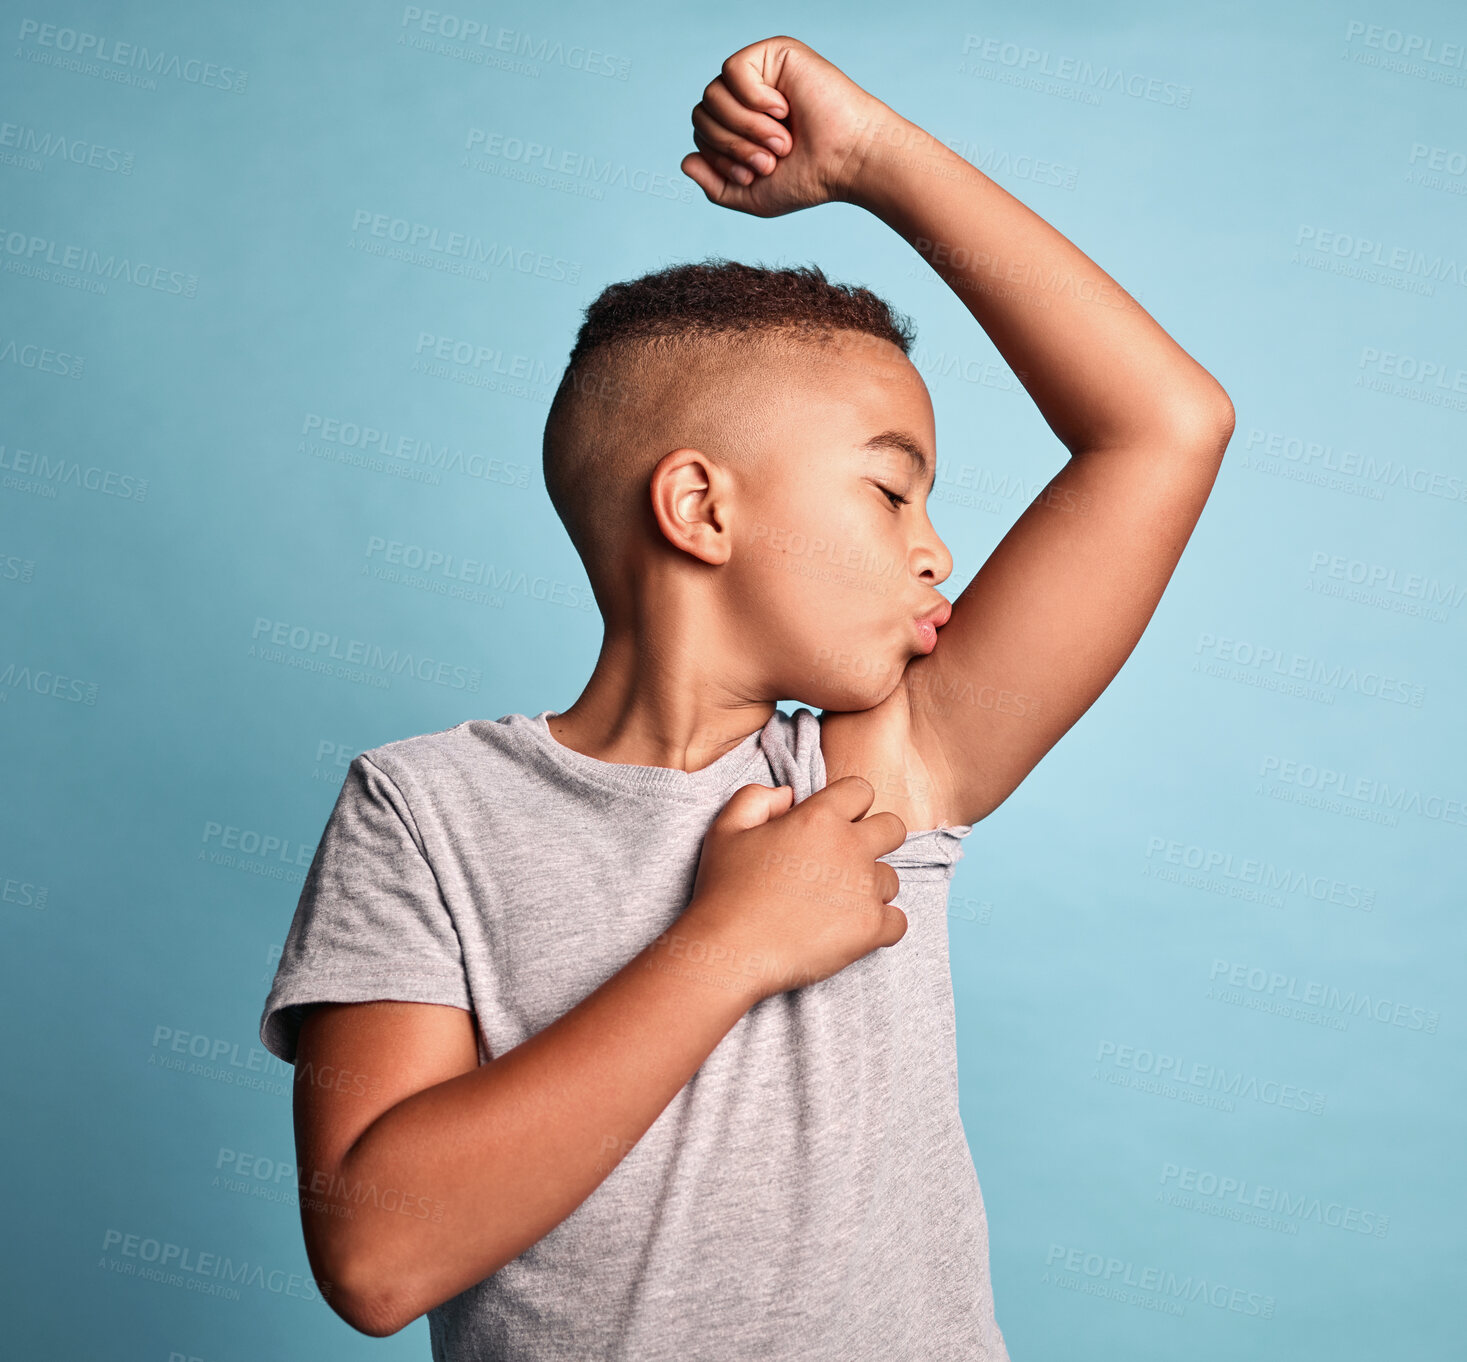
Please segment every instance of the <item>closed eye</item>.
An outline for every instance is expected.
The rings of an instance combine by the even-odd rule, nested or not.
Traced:
[[[892,502],[894,506],[906,505],[909,504],[909,499],[884,487],[879,488]]]

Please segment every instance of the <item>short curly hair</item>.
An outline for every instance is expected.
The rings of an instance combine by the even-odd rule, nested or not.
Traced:
[[[758,430],[759,379],[802,347],[805,355],[843,331],[889,343],[907,358],[916,339],[911,321],[866,287],[833,283],[816,264],[771,269],[714,256],[699,262],[676,264],[606,288],[587,308],[547,417],[541,453],[547,492],[587,570],[599,601],[602,583],[615,571],[615,552],[658,459],[681,443],[704,448],[735,465],[747,465]]]

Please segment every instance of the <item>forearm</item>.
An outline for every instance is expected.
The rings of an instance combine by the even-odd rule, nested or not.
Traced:
[[[568,1013],[486,1065],[416,1094],[379,1116],[342,1160],[340,1186],[410,1188],[418,1206],[442,1204],[441,1220],[386,1213],[371,1214],[353,1229],[342,1286],[374,1333],[392,1332],[498,1270],[568,1217],[602,1183],[755,1000],[739,980],[714,979],[670,954],[671,940],[708,936],[684,914],[670,939],[659,938]]]
[[[986,332],[1070,453],[1207,433],[1230,419],[1229,403],[1219,384],[1104,270],[1043,219],[922,128],[887,111],[872,116],[866,150],[842,197],[873,213],[909,242],[950,286]]]

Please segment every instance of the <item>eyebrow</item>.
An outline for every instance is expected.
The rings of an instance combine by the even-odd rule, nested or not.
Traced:
[[[906,454],[919,474],[928,473],[929,461],[922,443],[907,432],[895,429],[888,429],[870,438],[859,447],[864,450],[891,449]],[[926,488],[930,492],[935,482],[935,464]]]

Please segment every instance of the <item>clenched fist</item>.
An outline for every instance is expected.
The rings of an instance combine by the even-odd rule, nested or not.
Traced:
[[[680,167],[717,205],[763,217],[773,217],[829,201],[846,200],[859,175],[873,129],[897,115],[805,44],[787,36],[775,36],[744,47],[727,58],[691,114],[697,151],[685,157]]]

